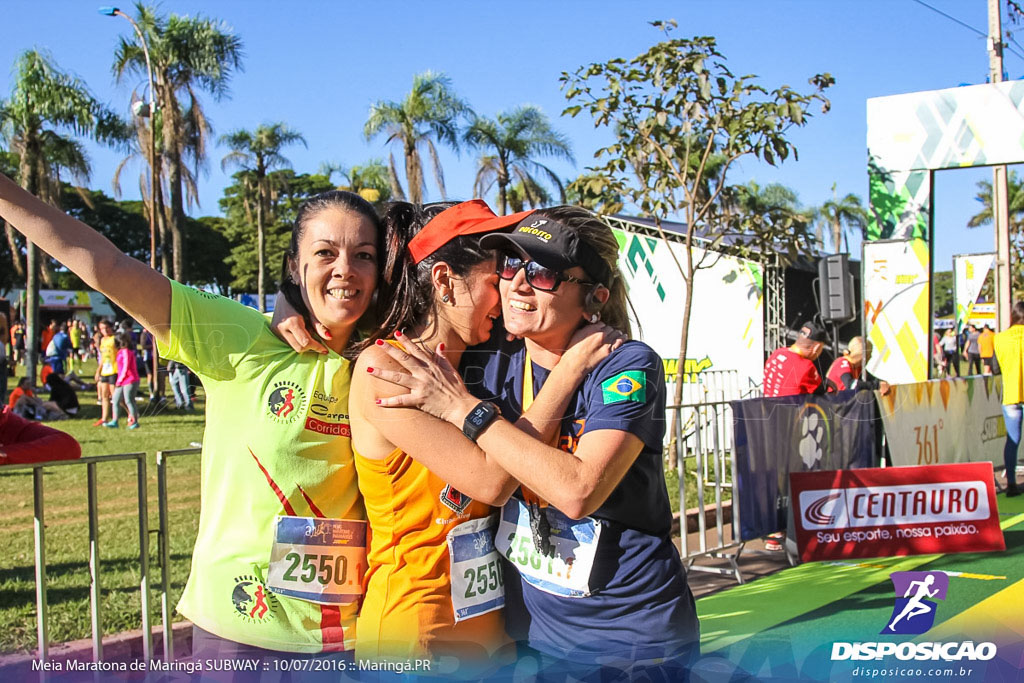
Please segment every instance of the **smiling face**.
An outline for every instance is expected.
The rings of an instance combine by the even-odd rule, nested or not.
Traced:
[[[508,332],[517,336],[530,339],[547,348],[554,349],[562,348],[582,322],[584,317],[583,299],[584,291],[578,283],[562,282],[555,292],[546,292],[535,289],[526,281],[525,270],[520,269],[511,280],[501,280],[499,284],[504,324]],[[582,267],[575,266],[564,272],[582,280],[588,279]]]
[[[490,338],[494,318],[501,314],[501,302],[498,291],[498,277],[495,271],[495,261],[491,258],[471,268],[465,277],[450,276],[452,290],[451,299],[456,304],[452,307],[439,300],[438,309],[446,318],[467,346],[483,343]]]
[[[368,219],[356,212],[330,206],[307,219],[298,245],[297,258],[292,260],[290,269],[293,281],[299,284],[303,300],[311,315],[328,329],[334,338],[348,337],[359,319],[367,310],[376,286],[378,274],[377,234],[374,226]]]

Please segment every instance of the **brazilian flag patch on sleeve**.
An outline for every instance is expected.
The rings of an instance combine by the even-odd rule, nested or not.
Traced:
[[[625,371],[601,383],[603,404],[607,405],[622,402],[631,402],[646,403],[646,379],[644,371]]]

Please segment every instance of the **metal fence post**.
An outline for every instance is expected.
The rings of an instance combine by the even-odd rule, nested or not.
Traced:
[[[89,538],[90,604],[93,647],[93,661],[102,661],[102,636],[100,566],[97,487],[96,463],[89,462],[87,466],[88,495]]]
[[[34,525],[34,543],[36,591],[37,626],[38,655],[40,660],[46,660],[48,656],[48,628],[45,547],[44,500],[43,472],[41,467],[34,467],[33,472]]]
[[[152,640],[149,595],[149,547],[148,508],[146,455],[142,454],[137,461],[138,502],[139,512],[140,581],[143,652],[144,660],[148,663],[152,658]]]
[[[171,626],[172,609],[169,590],[170,578],[169,555],[168,516],[167,491],[167,460],[163,451],[158,451],[156,455],[158,486],[159,526],[158,540],[161,571],[161,603],[163,634],[163,657],[166,662],[174,661],[174,655],[173,632]]]

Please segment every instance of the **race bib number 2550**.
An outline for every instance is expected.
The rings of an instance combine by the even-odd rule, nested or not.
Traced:
[[[366,521],[361,521],[304,517],[278,516],[275,521],[274,537],[267,580],[268,587],[277,593],[321,604],[346,604],[358,600],[362,594],[362,578],[366,568]]]

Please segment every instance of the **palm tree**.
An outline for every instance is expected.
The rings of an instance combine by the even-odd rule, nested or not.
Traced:
[[[138,3],[136,20],[148,44],[159,108],[154,128],[162,133],[163,150],[162,159],[167,175],[169,207],[169,226],[173,245],[172,278],[181,279],[184,275],[184,255],[183,228],[185,221],[184,207],[186,199],[192,204],[196,199],[195,180],[205,161],[207,137],[211,132],[196,91],[206,91],[218,101],[229,94],[229,81],[234,72],[241,69],[242,41],[217,21],[197,16],[158,15],[155,9]],[[116,50],[113,70],[119,81],[129,74],[144,77],[146,73],[145,55],[132,34],[130,38],[122,37]]]
[[[565,202],[565,191],[561,180],[552,170],[536,161],[536,157],[555,157],[574,162],[570,144],[564,136],[552,128],[547,118],[536,106],[523,106],[508,112],[500,112],[494,120],[483,116],[475,116],[462,137],[467,145],[488,153],[481,158],[474,186],[474,195],[480,197],[497,183],[498,189],[498,212],[505,215],[508,203],[507,187],[517,179],[524,187],[540,185],[534,174],[544,174],[558,189],[561,201]]]
[[[266,292],[265,279],[265,216],[269,209],[272,191],[269,172],[275,169],[290,166],[290,162],[281,154],[281,149],[287,145],[299,143],[306,147],[306,142],[300,133],[290,129],[283,123],[274,123],[269,125],[261,124],[253,131],[239,129],[221,137],[220,142],[232,150],[222,159],[222,168],[227,169],[233,167],[247,172],[246,176],[251,184],[250,191],[255,194],[258,262],[257,285],[258,304],[260,312],[264,312]]]
[[[374,158],[363,164],[348,168],[341,164],[327,163],[322,163],[319,172],[331,179],[335,173],[340,174],[342,182],[338,185],[338,189],[354,192],[373,204],[380,204],[387,201],[391,198],[391,185],[389,168],[382,160]]]
[[[1011,259],[1011,269],[1014,291],[1024,290],[1024,181],[1012,170],[1007,177],[1009,216],[1009,232],[1012,252]],[[984,180],[977,183],[978,192],[975,200],[982,204],[982,209],[968,220],[967,227],[972,228],[993,224],[993,194],[991,181]]]
[[[836,193],[836,183],[832,185],[833,199],[825,202],[815,213],[815,217],[819,230],[824,226],[831,230],[832,243],[835,253],[842,251],[841,241],[845,241],[847,253],[849,249],[847,234],[852,230],[856,230],[863,236],[868,224],[868,214],[859,196],[850,193],[838,200]]]
[[[0,104],[0,125],[11,150],[19,156],[18,176],[22,187],[48,201],[55,203],[59,195],[61,169],[68,171],[82,179],[88,175],[88,163],[80,144],[59,134],[61,130],[87,135],[103,143],[122,144],[126,136],[126,124],[96,100],[82,81],[59,70],[50,57],[36,50],[28,50],[16,62],[16,77],[10,98]],[[26,261],[27,338],[33,342],[26,344],[26,364],[28,377],[34,382],[40,329],[38,315],[39,287],[39,256],[36,246],[28,241]]]
[[[369,141],[384,132],[387,136],[386,142],[400,144],[404,155],[406,179],[409,189],[409,201],[421,204],[426,188],[420,149],[425,147],[430,156],[435,178],[442,200],[447,200],[442,169],[434,140],[458,149],[458,117],[470,111],[468,106],[454,94],[449,79],[444,75],[428,71],[414,76],[411,91],[400,102],[380,100],[371,105],[369,117],[364,127],[364,134]],[[393,155],[390,160],[391,195],[401,200],[405,195],[398,178]]]
[[[547,189],[538,183],[521,180],[508,187],[507,192],[508,207],[513,214],[529,209],[535,209],[550,205],[553,199]]]

